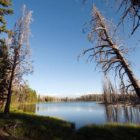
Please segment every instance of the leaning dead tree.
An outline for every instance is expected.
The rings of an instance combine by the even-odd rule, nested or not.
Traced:
[[[140,28],[140,0],[116,0],[120,2],[119,10],[120,9],[122,9],[123,10],[121,19],[118,25],[118,26],[122,23],[123,23],[126,18],[130,18],[132,21],[132,30],[131,34],[135,34],[134,33],[138,28],[139,26]]]
[[[140,99],[140,86],[137,79],[135,77],[126,58],[124,57],[124,53],[126,53],[126,48],[125,50],[123,46],[121,49],[120,43],[119,45],[117,40],[116,42],[116,37],[112,35],[112,30],[110,26],[109,25],[110,23],[104,18],[96,7],[93,7],[92,14],[92,18],[89,25],[90,25],[89,30],[89,40],[93,42],[94,40],[94,47],[84,50],[83,53],[84,55],[88,53],[89,54],[89,58],[90,60],[95,59],[96,63],[97,61],[97,66],[100,66],[104,73],[108,73],[111,69],[112,70],[115,72],[115,76],[118,76],[120,80],[121,84],[121,88],[127,91],[128,91],[132,86],[138,96]],[[127,77],[127,81],[126,79]]]

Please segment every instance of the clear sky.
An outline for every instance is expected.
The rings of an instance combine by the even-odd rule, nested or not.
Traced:
[[[34,89],[40,94],[45,95],[70,96],[78,96],[83,94],[101,92],[102,90],[102,74],[99,69],[95,70],[95,66],[94,62],[90,63],[86,63],[86,57],[80,59],[80,61],[77,61],[77,56],[81,53],[83,49],[91,47],[92,44],[88,42],[86,35],[82,33],[84,23],[89,21],[91,13],[92,2],[88,2],[86,5],[82,5],[81,0],[13,0],[13,6],[15,14],[10,17],[7,17],[11,20],[8,24],[10,28],[14,25],[14,23],[20,15],[22,5],[25,4],[29,9],[33,11],[33,22],[31,26],[32,36],[30,39],[30,44],[32,51],[32,58],[34,61],[34,74],[28,77],[29,85]],[[119,16],[117,16],[116,10],[110,6],[110,7],[101,0],[94,0],[96,5],[103,13],[108,19],[112,19],[118,23]],[[130,52],[129,59],[138,66],[133,65],[136,75],[140,75],[140,67],[139,60],[140,62],[140,57],[138,52],[140,52],[140,47],[136,47],[136,52]],[[125,32],[122,30],[120,33],[123,38],[129,45],[134,46],[138,43],[138,39],[139,31],[134,36],[130,38],[127,34],[127,30],[129,31],[130,26],[125,27]]]

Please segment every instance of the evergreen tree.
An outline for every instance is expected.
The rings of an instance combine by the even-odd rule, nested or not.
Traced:
[[[1,23],[0,30],[0,34],[3,33],[10,33],[6,26],[7,24],[5,18],[5,16],[13,13],[13,10],[8,7],[11,6],[11,0],[0,0],[0,25]],[[0,38],[0,42],[4,42],[4,39]]]
[[[2,37],[1,36],[0,38],[0,104],[2,104],[5,98],[6,93],[8,86],[8,72],[10,67],[8,57],[8,48],[6,44],[6,39]],[[6,25],[7,25],[5,18],[5,16],[13,13],[13,10],[9,8],[11,5],[11,0],[0,0],[0,35],[3,36],[3,34],[5,34],[9,35],[10,33],[11,32],[7,29]]]

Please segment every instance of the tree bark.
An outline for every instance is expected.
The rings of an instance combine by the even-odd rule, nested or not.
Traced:
[[[14,75],[14,69],[16,68],[13,68],[11,75],[10,81],[9,85],[8,90],[7,98],[4,111],[4,114],[8,116],[10,111],[11,98],[12,94],[12,86]]]
[[[4,110],[4,114],[7,116],[8,116],[10,112],[10,108],[12,93],[12,86],[14,78],[14,76],[16,65],[17,57],[17,53],[15,53],[13,66],[11,72],[11,76],[10,77],[8,91],[7,98]]]
[[[108,36],[107,32],[105,30],[105,34],[106,34],[108,38],[108,42],[112,47],[114,50],[114,51],[116,54],[118,58],[118,59],[122,60],[120,62],[124,69],[126,73],[132,84],[132,86],[133,86],[136,93],[140,100],[140,84],[139,84],[137,79],[135,77],[130,67],[129,66],[128,62],[126,60],[123,56],[123,55],[117,47],[117,46],[113,44],[113,42]]]
[[[122,61],[121,63],[125,70],[125,71],[127,74],[133,86],[136,93],[140,100],[140,84],[139,84],[137,79],[135,77],[127,62],[121,54],[122,53],[118,52],[118,58],[119,56]]]

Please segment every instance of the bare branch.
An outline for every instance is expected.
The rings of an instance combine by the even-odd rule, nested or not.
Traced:
[[[95,46],[84,51],[83,54],[84,55],[88,53],[89,55],[88,59],[93,58],[91,59],[92,61],[94,57],[94,59],[97,64],[97,66],[101,66],[102,69],[104,73],[108,73],[109,71],[114,69],[115,75],[115,76],[119,75],[118,76],[120,80],[122,89],[126,90],[129,89],[125,87],[128,87],[124,84],[127,84],[124,77],[125,77],[125,74],[135,90],[140,99],[140,86],[137,81],[131,69],[130,70],[130,65],[127,60],[124,56],[123,54],[125,51],[125,53],[129,50],[123,49],[125,48],[121,49],[119,44],[116,43],[116,40],[115,40],[113,35],[111,35],[111,30],[116,30],[112,28],[114,27],[109,26],[109,24],[106,19],[102,16],[98,9],[94,6],[92,12],[92,18],[90,24],[90,29],[88,30],[92,31],[89,33],[91,38],[91,40],[93,40],[98,43]],[[127,13],[123,16],[125,17],[127,14]],[[129,12],[128,8],[127,11],[128,12]],[[94,40],[93,38],[94,36]]]

